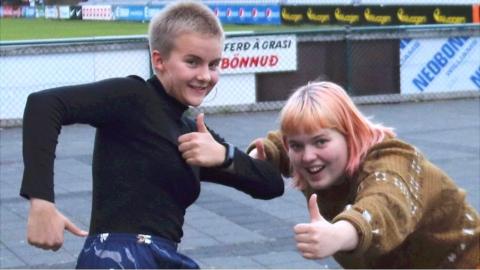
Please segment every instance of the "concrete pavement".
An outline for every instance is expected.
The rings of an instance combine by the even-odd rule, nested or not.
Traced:
[[[256,200],[231,188],[213,184],[202,184],[202,191],[199,200],[187,210],[184,238],[179,248],[184,253],[195,259],[204,268],[339,268],[332,258],[316,261],[303,259],[296,250],[292,228],[296,223],[308,221],[308,213],[305,200],[299,192],[288,187],[288,179],[284,197],[268,201]],[[434,162],[446,171],[458,184],[468,192],[468,201],[480,210],[480,100],[476,98],[465,99],[376,105],[361,105],[360,109],[366,114],[374,116],[374,121],[395,127],[399,137],[414,144]],[[18,196],[23,170],[21,151],[21,127],[0,130],[0,268],[73,268],[84,240],[66,233],[65,245],[58,252],[46,251],[28,246],[25,237],[28,202]],[[75,125],[63,128],[60,136],[55,167],[55,181],[56,202],[59,209],[81,227],[88,230],[91,202],[91,158],[93,145],[94,129],[87,126]],[[258,112],[206,116],[206,123],[225,138],[240,148],[245,149],[250,141],[265,134],[269,130],[277,128],[277,112]]]

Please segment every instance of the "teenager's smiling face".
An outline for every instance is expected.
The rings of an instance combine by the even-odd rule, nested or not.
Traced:
[[[294,171],[298,174],[315,190],[322,190],[342,182],[345,178],[348,155],[347,143],[345,137],[339,132],[334,129],[321,129],[316,132],[309,134],[300,132],[292,135],[285,136],[284,138],[290,160],[292,164]]]
[[[167,58],[160,56],[159,60],[154,60],[154,65],[157,71],[157,75],[165,88],[167,93],[183,104],[189,106],[199,106],[218,81],[219,75],[218,66],[221,59],[222,47],[222,41],[220,37],[199,34],[195,33],[186,33],[178,36],[175,41],[174,47]]]

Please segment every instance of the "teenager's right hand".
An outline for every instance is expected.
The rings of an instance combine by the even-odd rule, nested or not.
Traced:
[[[297,247],[304,258],[311,259],[323,259],[334,254],[338,251],[347,251],[355,249],[358,243],[359,238],[355,227],[349,222],[345,220],[341,220],[334,223],[333,224],[327,221],[321,214],[317,202],[317,194],[312,194],[308,202],[308,208],[310,215],[311,223],[299,223],[294,227],[295,239],[297,242]]]
[[[58,211],[53,203],[42,199],[34,198],[30,198],[30,208],[27,227],[27,239],[29,244],[43,249],[56,251],[63,245],[64,239],[64,229],[75,235],[83,237],[87,236],[88,232],[80,229],[59,211]]]

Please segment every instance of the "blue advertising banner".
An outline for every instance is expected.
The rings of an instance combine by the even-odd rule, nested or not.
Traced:
[[[400,45],[400,63],[401,93],[404,94],[428,92],[435,92],[475,90],[480,90],[480,48],[480,37],[460,36],[458,37],[418,39],[402,39]]]
[[[216,5],[208,5],[214,12],[223,24],[265,24],[278,25],[281,23],[280,14],[280,5],[247,5],[249,4],[243,5],[214,4]]]
[[[125,21],[144,21],[145,19],[145,7],[143,6],[134,6],[121,5],[117,6],[114,6],[113,18],[114,20]]]
[[[144,7],[144,20],[146,21],[150,21],[153,16],[161,10],[162,10],[164,6],[162,5],[155,5],[151,6],[149,5]]]
[[[35,18],[35,8],[33,7],[27,6],[23,6],[22,9],[22,17],[29,18]]]

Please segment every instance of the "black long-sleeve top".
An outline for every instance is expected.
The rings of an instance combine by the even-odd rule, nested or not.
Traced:
[[[234,173],[218,168],[206,168],[187,165],[178,149],[178,136],[197,130],[194,121],[184,116],[187,107],[168,95],[157,78],[153,77],[146,81],[136,75],[124,78],[115,78],[88,84],[55,88],[34,93],[28,97],[23,120],[23,154],[25,167],[20,195],[27,198],[39,198],[54,202],[53,170],[57,140],[62,126],[77,123],[88,124],[96,128],[96,133],[92,163],[93,185],[91,221],[89,231],[90,235],[107,232],[138,233],[161,236],[176,242],[180,242],[185,211],[199,196],[200,188],[200,181],[209,181],[233,187],[249,194],[254,198],[269,199],[282,195],[284,190],[283,181],[279,173],[267,162],[253,159],[241,151],[235,148]],[[219,142],[225,142],[220,136],[210,130],[214,138]]]

